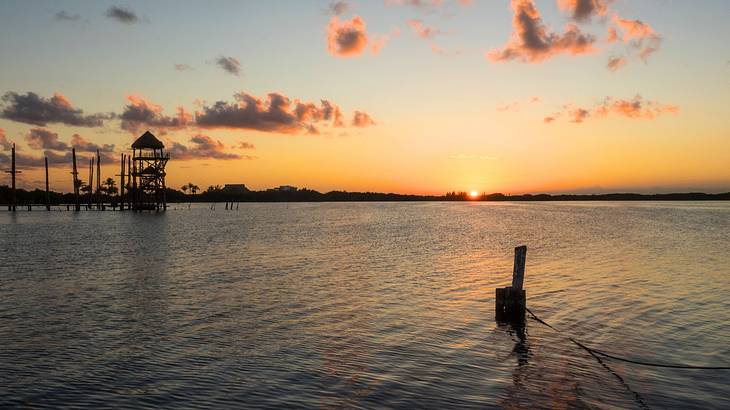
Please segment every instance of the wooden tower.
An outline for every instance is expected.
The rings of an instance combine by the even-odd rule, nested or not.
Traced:
[[[131,170],[132,182],[132,210],[138,211],[149,210],[159,211],[166,210],[166,200],[165,167],[169,159],[169,154],[164,152],[164,144],[151,133],[147,131],[132,144],[132,166]]]

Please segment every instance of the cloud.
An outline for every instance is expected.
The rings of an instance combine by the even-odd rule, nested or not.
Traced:
[[[250,129],[265,132],[277,132],[293,134],[303,131],[310,133],[317,133],[316,125],[323,124],[339,127],[344,125],[340,108],[326,100],[321,101],[319,106],[314,104],[297,100],[293,102],[286,96],[276,93],[269,93],[265,101],[246,93],[242,92],[234,95],[236,102],[229,102],[219,101],[212,105],[203,107],[201,111],[196,114],[196,122],[199,127],[208,128]]]
[[[570,118],[570,122],[577,123],[581,123],[590,116],[590,112],[588,110],[581,108],[576,108],[572,109],[569,109],[567,113],[569,118]]]
[[[560,9],[569,13],[572,19],[579,22],[585,22],[590,20],[594,16],[604,16],[608,10],[607,1],[603,0],[558,0],[557,3]]]
[[[107,152],[109,153],[114,152],[115,144],[107,144],[99,145],[86,140],[78,134],[73,134],[70,144],[73,147],[78,151],[83,152],[96,152],[97,150],[101,152]]]
[[[358,127],[365,127],[375,125],[375,123],[371,117],[367,113],[359,111],[355,111],[353,116],[352,125]]]
[[[635,51],[642,60],[646,61],[648,57],[659,49],[663,38],[657,33],[653,29],[650,25],[639,20],[624,19],[615,14],[611,20],[621,32],[623,42],[629,45]],[[614,31],[617,39],[618,34]]]
[[[333,16],[327,28],[328,51],[331,55],[342,57],[352,57],[361,55],[367,47],[368,41],[368,37],[364,20],[359,16],[355,15],[351,20],[343,20],[341,23],[338,16]]]
[[[677,105],[658,103],[660,102],[645,99],[638,95],[629,100],[623,99],[615,99],[611,97],[607,97],[601,102],[591,108],[577,107],[570,105],[566,105],[564,114],[569,118],[571,122],[579,124],[590,118],[604,118],[612,115],[632,119],[643,119],[650,120],[664,114],[676,114],[681,110]],[[551,116],[545,117],[543,121],[547,124],[558,119],[564,113],[558,112]]]
[[[240,75],[240,68],[241,64],[236,58],[231,57],[219,56],[215,61],[216,64],[225,71],[233,75],[238,76]]]
[[[10,120],[40,126],[45,126],[50,123],[61,123],[67,125],[86,127],[97,127],[103,125],[103,121],[113,118],[114,114],[100,114],[84,115],[82,110],[74,108],[68,99],[60,93],[56,93],[49,99],[39,96],[31,91],[24,95],[13,92],[8,92],[2,96],[3,105],[0,117]]]
[[[179,72],[192,70],[192,69],[191,65],[179,63],[181,64],[174,64],[174,69]]]
[[[123,112],[120,116],[121,121],[121,128],[134,134],[138,133],[143,127],[148,127],[160,130],[179,129],[185,128],[189,124],[193,122],[193,118],[191,114],[186,112],[183,107],[178,107],[176,117],[170,117],[163,114],[161,106],[148,101],[142,96],[137,94],[133,94],[126,97],[130,103],[125,107]]]
[[[81,16],[79,14],[75,13],[72,14],[64,10],[61,10],[54,14],[54,19],[58,21],[65,21],[72,22],[79,21],[81,20]]]
[[[0,148],[1,148],[6,151],[10,151],[12,149],[13,143],[7,139],[5,132],[5,130],[0,128]]]
[[[509,112],[507,111],[515,112],[519,112],[523,105],[535,104],[540,103],[541,99],[539,96],[533,96],[523,101],[516,101],[503,105],[497,106],[497,111],[502,112]]]
[[[253,159],[253,157],[247,156],[243,156],[233,153],[225,152],[225,147],[222,142],[206,135],[199,134],[191,137],[190,141],[190,147],[176,142],[172,142],[172,146],[169,150],[170,156],[175,160],[215,159],[227,160],[242,159]]]
[[[125,24],[132,24],[137,22],[141,19],[130,9],[117,6],[112,6],[106,11],[105,15],[109,18]]]
[[[437,7],[443,5],[444,1],[442,0],[386,0],[386,5],[405,5],[414,7],[418,8],[422,8]],[[468,4],[463,1],[458,2],[462,4]]]
[[[594,51],[593,46],[595,39],[593,35],[582,33],[576,24],[567,24],[564,34],[549,33],[544,25],[540,14],[532,0],[512,0],[511,5],[514,13],[513,22],[513,36],[504,48],[493,50],[487,53],[487,58],[493,62],[499,62],[515,60],[531,63],[537,63],[559,54],[566,54],[575,55],[586,54]]]
[[[618,70],[627,64],[627,59],[623,57],[619,56],[615,57],[610,57],[607,64],[607,68],[611,71],[614,72]]]
[[[254,144],[248,142],[242,141],[240,142],[239,142],[235,148],[245,150],[251,150],[255,149],[255,148]]]
[[[437,29],[424,25],[422,21],[417,19],[413,19],[406,22],[420,38],[426,39],[430,39],[434,37],[442,32]]]
[[[30,148],[38,150],[43,149],[62,151],[68,150],[69,146],[64,142],[60,141],[58,134],[45,129],[35,128],[29,131],[25,138],[27,143]]]
[[[350,6],[346,1],[333,1],[328,7],[328,12],[334,15],[338,15],[338,16],[343,14],[349,10]]]

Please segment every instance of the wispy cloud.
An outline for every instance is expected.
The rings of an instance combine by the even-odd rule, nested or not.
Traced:
[[[206,135],[198,134],[190,138],[188,146],[172,141],[172,144],[168,150],[172,159],[179,160],[215,159],[224,160],[249,159],[254,159],[250,156],[245,156],[225,151],[225,145],[220,141]]]
[[[58,21],[74,22],[82,20],[80,14],[76,13],[71,13],[64,10],[61,10],[54,14],[54,19]]]
[[[219,56],[215,61],[218,66],[226,72],[235,76],[240,76],[241,64],[236,58],[223,56]]]
[[[128,8],[117,6],[112,6],[106,11],[105,15],[109,18],[125,24],[132,24],[136,23],[140,21],[140,19],[135,12]]]
[[[638,95],[631,99],[616,99],[611,97],[607,97],[602,101],[592,107],[581,107],[570,104],[565,105],[562,110],[544,118],[542,122],[551,123],[564,116],[571,122],[578,124],[582,123],[589,118],[604,118],[612,115],[632,119],[641,119],[650,120],[664,114],[676,114],[681,110],[677,105],[671,104],[666,104],[655,101],[644,99],[642,96]]]
[[[180,72],[184,71],[188,71],[192,70],[192,67],[190,65],[182,63],[177,63],[179,64],[174,64],[174,68],[175,70]]]

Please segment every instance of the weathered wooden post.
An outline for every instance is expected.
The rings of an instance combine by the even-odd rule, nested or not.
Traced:
[[[97,149],[96,164],[96,204],[97,210],[103,210],[102,204],[101,189],[101,181],[100,162],[101,162],[99,149]]]
[[[523,245],[515,248],[515,254],[512,283],[512,286],[496,289],[496,303],[495,307],[496,317],[498,321],[502,321],[519,320],[524,318],[526,306],[526,292],[523,288],[527,247]]]
[[[80,211],[79,185],[77,165],[75,148],[72,148],[72,152],[73,170],[72,172],[73,178],[74,196],[75,200],[75,211]]]
[[[120,195],[119,197],[120,211],[124,211],[124,205],[125,183],[125,154],[123,153],[121,154],[120,177]]]
[[[48,161],[47,155],[45,158],[45,188],[46,210],[50,212],[50,204],[49,183]]]
[[[11,159],[11,169],[4,172],[11,174],[11,195],[10,202],[8,206],[8,211],[16,211],[17,198],[16,197],[16,174],[22,173],[16,169],[16,150],[14,142],[12,146]]]

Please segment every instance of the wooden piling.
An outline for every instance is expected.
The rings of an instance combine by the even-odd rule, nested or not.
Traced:
[[[131,156],[127,155],[127,185],[128,191],[127,195],[128,207],[129,210],[132,210],[132,198],[133,194],[132,187],[132,167]]]
[[[120,211],[124,211],[124,205],[125,183],[125,154],[121,154],[120,177],[120,195],[119,199],[120,205]]]
[[[92,157],[89,161],[89,168],[88,181],[87,185],[89,189],[87,205],[87,210],[91,209],[93,200],[93,188],[94,172],[93,167],[94,169],[94,163],[95,159]]]
[[[49,177],[48,164],[48,160],[47,156],[43,159],[45,159],[45,190],[46,210],[50,212],[50,204],[49,183]]]
[[[515,248],[515,254],[513,271],[512,286],[497,288],[495,294],[495,310],[497,321],[511,321],[524,319],[526,306],[526,292],[523,288],[525,267],[526,263],[526,254],[527,250],[526,246],[520,246]]]
[[[16,175],[18,172],[16,168],[16,148],[14,142],[11,151],[11,169],[6,172],[11,174],[11,194],[10,203],[8,206],[8,211],[16,212],[16,204],[17,200],[16,195]]]
[[[101,162],[99,150],[97,148],[96,165],[96,204],[97,210],[102,210],[101,184],[101,180],[100,163]]]
[[[72,153],[73,169],[72,173],[73,177],[73,182],[75,202],[75,211],[80,211],[79,185],[78,176],[75,148],[72,148]]]

